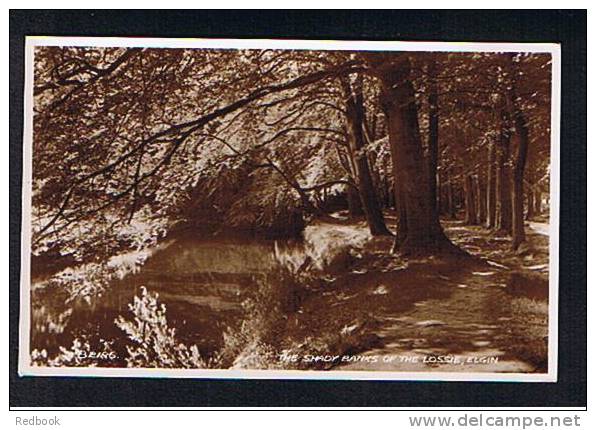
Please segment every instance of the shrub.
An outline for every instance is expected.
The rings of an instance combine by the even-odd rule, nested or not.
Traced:
[[[196,345],[188,346],[176,340],[176,330],[168,326],[165,304],[158,304],[158,295],[147,291],[145,287],[141,287],[141,297],[134,296],[133,303],[128,306],[134,317],[132,321],[120,316],[114,322],[121,330],[125,332],[132,344],[127,346],[128,356],[126,360],[128,367],[164,368],[207,368],[207,364],[201,356]]]

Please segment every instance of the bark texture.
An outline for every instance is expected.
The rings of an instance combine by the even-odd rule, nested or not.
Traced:
[[[376,75],[381,81],[381,103],[386,116],[395,178],[397,183],[396,199],[399,203],[400,225],[396,240],[396,248],[403,254],[429,254],[447,252],[463,252],[449,241],[445,235],[440,224],[435,200],[426,174],[421,181],[421,172],[428,174],[422,148],[418,122],[418,115],[413,86],[410,79],[410,59],[406,53],[389,57],[382,54],[370,54],[369,61]]]
[[[347,96],[346,109],[346,116],[348,120],[350,140],[349,144],[351,156],[354,164],[359,195],[362,206],[370,231],[373,236],[391,234],[386,226],[381,208],[375,191],[375,187],[366,151],[366,146],[364,134],[364,108],[361,82],[357,82],[352,85],[344,79],[343,84]]]

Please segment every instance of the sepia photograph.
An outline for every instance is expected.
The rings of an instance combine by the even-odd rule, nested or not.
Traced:
[[[504,381],[556,382],[557,374],[560,45],[541,43],[387,42],[304,40],[27,37],[25,53],[25,112],[19,367],[20,376],[115,376],[130,377]]]

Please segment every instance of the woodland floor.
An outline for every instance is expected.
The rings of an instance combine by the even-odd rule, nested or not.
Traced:
[[[517,253],[510,251],[510,238],[497,235],[480,226],[469,226],[460,221],[444,221],[443,226],[450,239],[478,259],[463,259],[456,261],[444,261],[434,258],[403,261],[387,252],[391,246],[392,238],[374,238],[363,242],[361,237],[366,236],[366,225],[362,222],[341,226],[345,234],[353,234],[356,244],[349,257],[330,267],[317,285],[297,298],[296,311],[280,329],[284,334],[283,344],[287,352],[344,356],[333,361],[309,363],[298,367],[350,370],[493,372],[545,372],[547,368],[548,310],[548,223],[532,222],[526,224],[527,244]],[[337,225],[322,223],[311,226],[310,235],[322,237],[337,233]],[[447,356],[459,356],[459,364],[424,362]],[[394,356],[385,363],[383,357]]]

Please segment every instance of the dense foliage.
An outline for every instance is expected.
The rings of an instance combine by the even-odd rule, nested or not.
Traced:
[[[514,236],[514,247],[523,241],[515,216],[540,212],[548,186],[550,134],[550,56],[546,54],[472,53],[371,53],[326,51],[39,47],[35,51],[33,170],[33,254],[69,257],[72,261],[102,263],[115,253],[152,247],[175,226],[185,225],[212,231],[232,226],[264,236],[298,234],[311,216],[323,217],[336,208],[348,208],[353,215],[365,215],[373,234],[389,234],[381,211],[396,207],[399,213],[396,246],[404,252],[446,250],[438,219],[439,214],[454,216],[465,210],[466,220],[496,228]]]

